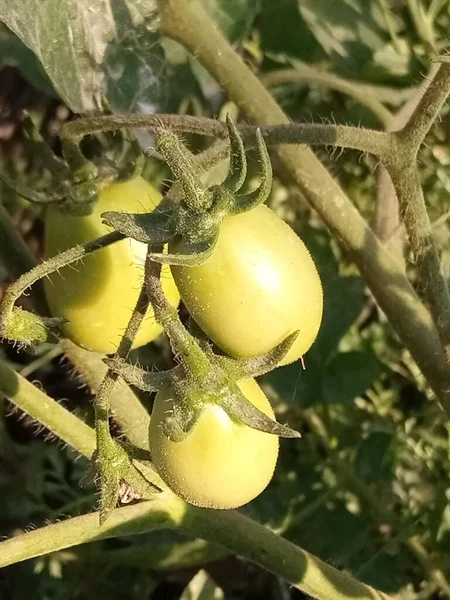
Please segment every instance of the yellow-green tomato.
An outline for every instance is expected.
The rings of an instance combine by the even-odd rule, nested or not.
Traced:
[[[247,358],[267,353],[294,331],[299,330],[299,335],[281,364],[287,364],[303,356],[315,340],[321,323],[323,308],[323,299],[321,282],[314,263],[305,245],[295,232],[268,207],[262,205],[248,212],[225,218],[221,225],[219,239],[211,257],[203,265],[196,267],[171,266],[172,272],[182,298],[193,318],[208,336],[226,353],[237,358]],[[170,252],[183,252],[182,243],[169,245]]]
[[[176,494],[190,503],[199,506],[220,509],[230,509],[244,505],[260,494],[266,487],[272,478],[277,461],[279,442],[276,435],[255,430],[233,419],[218,405],[208,404],[189,436],[181,442],[172,442],[164,435],[162,425],[166,417],[171,415],[174,401],[167,392],[159,392],[156,397],[150,424],[150,450],[153,462],[160,476]],[[268,400],[257,383],[252,378],[239,381],[239,386],[244,395],[259,409],[273,419],[274,413]]]
[[[64,326],[65,334],[77,344],[92,351],[110,353],[116,350],[136,303],[143,281],[146,245],[130,239],[125,239],[85,257],[82,261],[61,269],[45,282],[46,297],[53,315],[67,319],[68,323]],[[101,213],[108,211],[119,211],[141,213],[153,211],[161,199],[160,193],[140,176],[128,181],[114,184],[102,190],[92,213],[88,216],[78,217],[61,213],[56,207],[48,208],[45,220],[45,256],[49,258],[71,247],[99,237],[112,230],[102,223]],[[134,343],[134,347],[139,347],[155,339],[161,333],[161,327],[155,322],[153,311],[149,310]],[[176,307],[179,300],[179,294],[168,267],[163,267],[161,276],[163,289],[170,302]]]

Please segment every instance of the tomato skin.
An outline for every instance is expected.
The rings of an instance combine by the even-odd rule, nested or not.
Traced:
[[[63,326],[64,332],[73,342],[91,351],[110,353],[116,351],[138,297],[142,283],[146,245],[130,239],[125,239],[86,257],[73,265],[61,269],[45,281],[46,296],[53,315],[67,319],[68,323]],[[89,216],[79,217],[63,214],[55,206],[48,209],[45,220],[45,257],[49,258],[71,247],[99,237],[112,230],[102,223],[100,214],[107,211],[150,212],[160,203],[161,195],[153,186],[140,176],[128,181],[114,184],[102,190],[93,211]],[[134,347],[138,347],[152,341],[160,334],[162,329],[154,320],[153,313],[150,309],[135,340]],[[168,267],[164,266],[162,270],[162,286],[169,300],[175,307],[179,300],[179,294]]]
[[[262,205],[246,213],[226,218],[222,221],[218,243],[212,255],[204,264],[197,267],[170,267],[183,301],[194,319],[203,330],[224,352],[236,358],[248,358],[267,353],[294,331],[299,330],[299,335],[287,355],[280,364],[288,364],[304,355],[316,338],[321,323],[323,308],[323,298],[321,282],[313,261],[306,247],[296,233],[269,208]],[[169,245],[169,252],[183,252],[183,245],[179,242]]]
[[[150,424],[150,450],[153,463],[160,476],[176,494],[188,502],[197,506],[220,509],[236,508],[249,502],[264,490],[272,478],[278,456],[279,441],[276,435],[258,431],[231,419],[223,409],[216,405],[208,404],[193,430],[187,438],[180,442],[172,442],[164,435],[161,425],[165,418],[171,414],[174,402],[168,392],[159,392],[156,397]],[[258,408],[273,419],[274,413],[268,400],[254,379],[240,380],[238,385],[246,397]]]

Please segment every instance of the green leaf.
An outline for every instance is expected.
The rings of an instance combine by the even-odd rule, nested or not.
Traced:
[[[355,351],[338,354],[327,366],[324,376],[323,394],[325,401],[330,404],[337,403],[346,403],[353,402],[355,397],[363,395],[367,390],[380,375],[383,369],[382,365],[373,353],[369,351],[363,352]]]
[[[237,42],[243,39],[247,35],[254,20],[259,11],[259,0],[202,0],[205,9],[227,38],[232,42]]]
[[[376,482],[382,480],[387,480],[391,478],[395,464],[395,458],[394,437],[391,432],[375,431],[370,433],[368,437],[362,440],[358,446],[355,461],[356,470],[363,479],[368,482]]]
[[[300,58],[308,62],[323,58],[324,54],[322,49],[308,27],[301,15],[296,0],[279,0],[275,2],[271,0],[263,0],[261,14],[259,20],[261,36],[261,45],[266,54],[277,60],[283,61],[288,57]]]
[[[298,7],[301,14],[317,41],[339,70],[349,73],[360,73],[366,64],[371,60],[373,54],[390,40],[381,26],[382,22],[373,3],[356,0],[298,0]]]
[[[100,110],[102,94],[106,96],[113,110],[129,110],[150,105],[161,99],[160,77],[162,66],[162,56],[155,25],[156,15],[153,2],[146,2],[139,0],[49,0],[16,0],[12,9],[10,0],[0,0],[0,18],[36,55],[59,96],[75,113],[88,113]]]
[[[159,35],[155,26],[156,12],[141,12],[143,6],[152,5],[152,1],[145,3],[138,0],[130,0],[119,2],[110,0],[114,19],[116,35],[109,43],[105,53],[102,66],[106,80],[106,96],[113,112],[155,112],[156,107],[164,105],[167,101],[166,76],[166,67],[163,50],[159,43]]]
[[[195,575],[184,590],[179,600],[222,600],[224,597],[224,593],[210,577],[206,571],[202,570]]]
[[[0,53],[2,65],[15,66],[27,81],[36,88],[48,95],[56,96],[55,92],[52,87],[35,55],[25,44],[4,25],[0,22]]]

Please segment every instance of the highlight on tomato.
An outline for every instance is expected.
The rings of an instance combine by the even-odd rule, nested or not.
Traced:
[[[171,416],[176,401],[169,392],[158,392],[151,417],[149,436],[151,457],[155,468],[173,492],[190,503],[198,506],[219,509],[231,509],[244,505],[260,494],[267,486],[272,478],[278,457],[279,440],[276,435],[259,431],[230,418],[223,408],[214,404],[207,404],[190,434],[182,441],[172,441],[164,434],[163,425],[166,418]],[[274,413],[268,399],[253,378],[241,380],[238,384],[242,392],[254,405],[268,416],[274,419]]]

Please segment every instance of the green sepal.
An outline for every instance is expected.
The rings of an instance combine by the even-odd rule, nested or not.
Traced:
[[[111,358],[104,358],[103,361],[112,371],[120,375],[128,384],[133,385],[144,391],[151,392],[156,392],[169,389],[176,375],[181,369],[177,367],[170,371],[156,372],[151,372],[130,364],[124,359],[116,357]]]
[[[157,263],[181,266],[192,267],[199,266],[206,262],[207,260],[212,254],[217,242],[218,236],[218,231],[216,236],[210,239],[198,242],[184,242],[184,253],[174,253],[176,254],[153,253],[150,255],[152,260]]]
[[[232,193],[236,193],[242,186],[245,180],[247,172],[247,161],[243,141],[232,119],[229,114],[226,115],[226,122],[229,136],[230,150],[230,166],[229,171],[222,185],[225,188]]]
[[[267,373],[279,366],[280,361],[286,356],[299,334],[299,331],[295,331],[287,337],[273,349],[266,354],[248,359],[234,359],[227,356],[215,355],[215,359],[218,364],[236,380],[251,377],[257,377]]]
[[[300,438],[301,434],[294,430],[273,420],[253,405],[238,388],[235,383],[235,390],[229,385],[229,392],[222,395],[217,399],[216,404],[222,407],[230,417],[254,429],[279,436],[285,438]]]
[[[230,215],[240,214],[251,210],[260,204],[264,203],[269,197],[271,191],[273,179],[273,175],[271,163],[268,151],[263,136],[258,128],[256,134],[259,155],[262,166],[261,182],[257,189],[246,194],[236,194],[234,197],[234,202],[229,212]]]
[[[56,343],[59,339],[57,328],[66,322],[66,319],[56,318],[48,318],[42,317],[18,307],[13,307],[12,312],[7,316],[4,314],[0,322],[0,335],[5,338],[26,345],[33,345],[43,343]]]
[[[162,424],[164,435],[170,440],[174,442],[182,442],[189,436],[200,418],[202,413],[205,408],[205,405],[200,405],[190,406],[185,400],[178,400],[174,405],[173,412],[171,416],[165,418],[164,422]]]
[[[173,211],[172,207],[167,207],[163,210],[159,209],[149,213],[139,214],[110,211],[101,214],[102,222],[128,237],[149,245],[165,245],[171,238],[175,231],[172,217]]]

